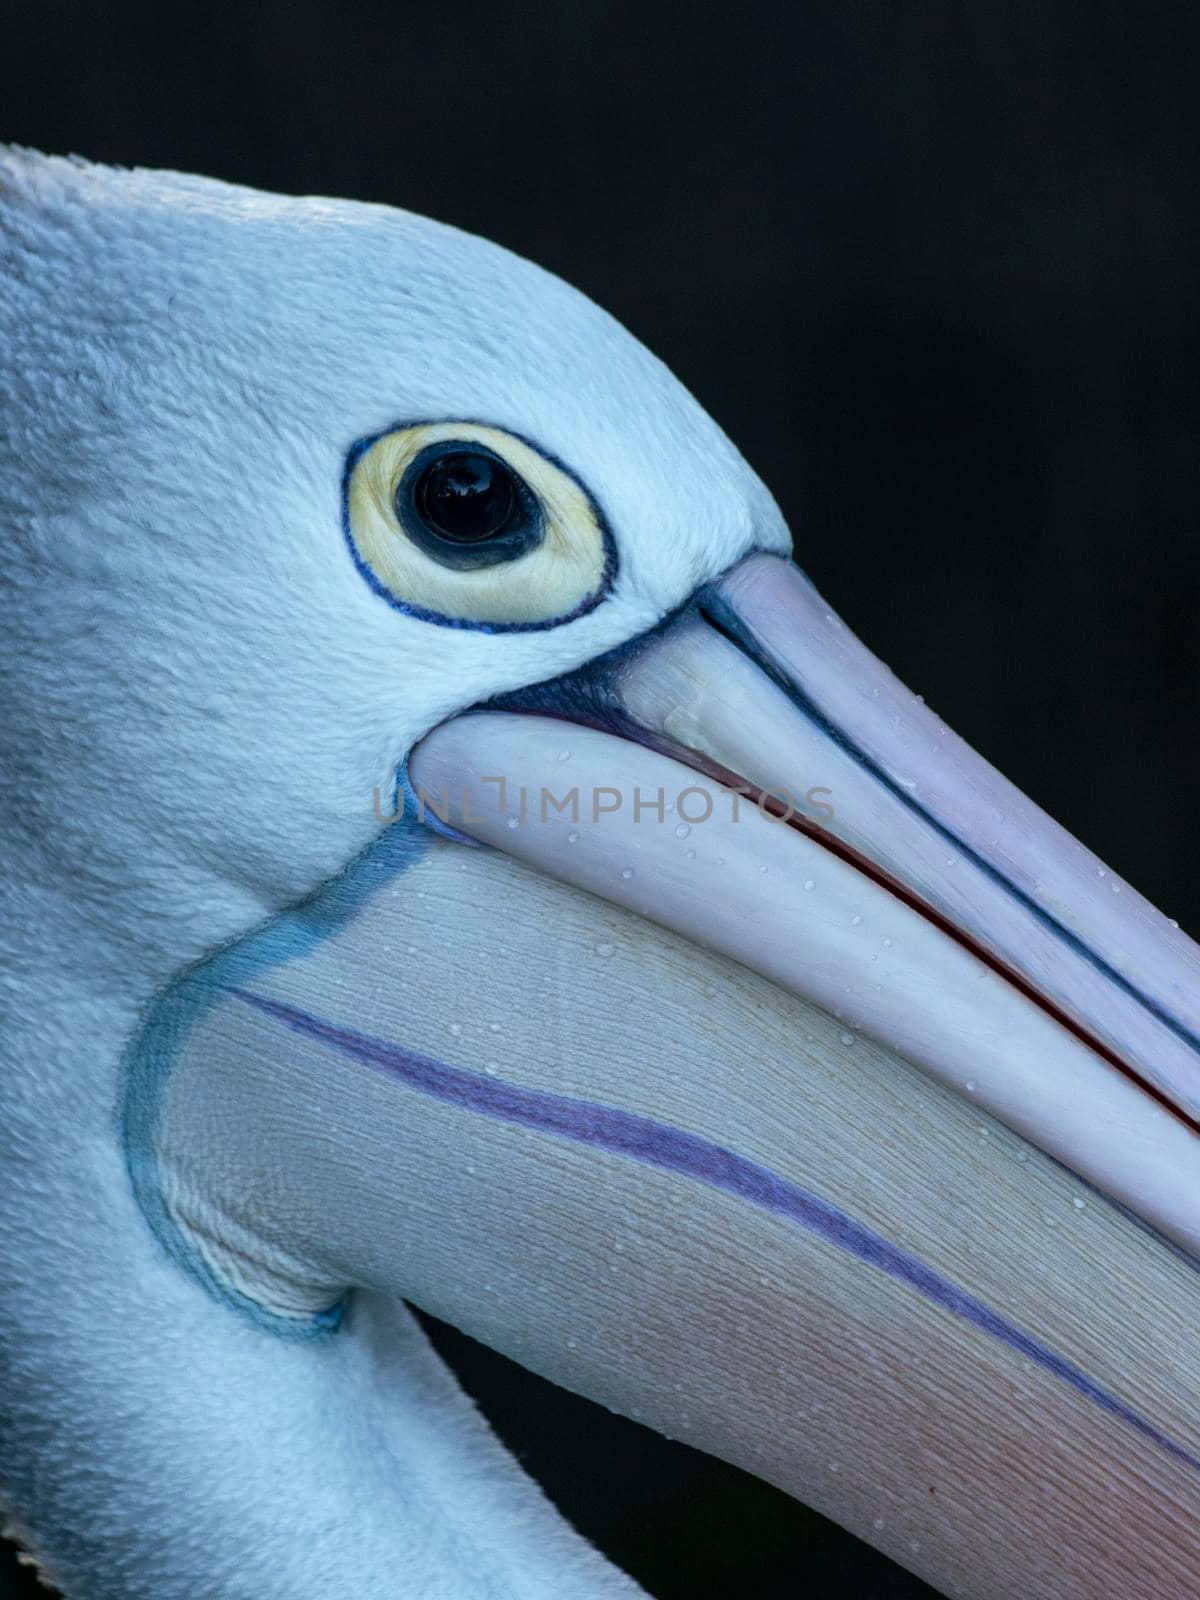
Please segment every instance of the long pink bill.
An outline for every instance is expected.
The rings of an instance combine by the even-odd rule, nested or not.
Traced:
[[[551,685],[526,697],[522,709],[472,712],[438,728],[415,751],[409,771],[416,788],[461,831],[727,955],[904,1055],[983,1107],[1200,1257],[1200,1006],[1200,955],[1193,944],[958,739],[846,630],[795,568],[773,556],[747,559],[674,620],[602,668],[602,691],[586,696]]]

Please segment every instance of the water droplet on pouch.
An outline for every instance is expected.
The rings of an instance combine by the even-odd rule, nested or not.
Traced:
[[[569,750],[562,750],[558,753],[556,758],[558,762],[564,762],[570,759],[571,753]]]
[[[614,946],[610,943],[604,942],[596,945],[596,952],[599,956],[608,957],[614,953]]]
[[[620,876],[624,880],[630,880],[634,875],[633,869],[628,867],[621,870]]]
[[[1084,1199],[1080,1197],[1075,1197],[1073,1200],[1073,1205],[1076,1210],[1082,1211],[1085,1207],[1086,1203]]]
[[[517,829],[520,825],[520,821],[518,816],[509,816],[506,820],[506,826],[510,829]]]
[[[461,1035],[463,1029],[461,1024],[455,1023],[451,1023],[449,1026],[450,1033],[455,1036]]]
[[[892,948],[894,941],[890,938],[884,938],[881,945],[885,948]]]
[[[851,925],[856,926],[860,926],[863,920],[862,915],[855,914],[851,919]]]
[[[816,885],[813,879],[806,879],[803,884],[804,891],[812,891]]]
[[[573,831],[568,834],[568,843],[574,844],[574,843],[578,842],[579,834],[577,831]]]
[[[842,1031],[839,1035],[840,1042],[844,1045],[851,1045],[855,1042],[853,1035],[846,1031]]]
[[[691,829],[689,825],[685,823],[680,823],[674,830],[676,838],[685,839],[690,833]]]

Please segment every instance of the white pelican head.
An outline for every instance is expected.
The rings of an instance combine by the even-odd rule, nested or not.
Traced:
[[[973,754],[859,645],[787,558],[792,542],[769,493],[716,426],[652,355],[577,292],[495,246],[388,208],[272,197],[172,173],[120,172],[13,151],[0,158],[4,736],[0,942],[9,1010],[0,1073],[0,1500],[20,1538],[68,1596],[609,1597],[638,1591],[563,1524],[466,1404],[401,1303],[410,1299],[563,1384],[725,1457],[807,1499],[952,1594],[1182,1597],[1200,1584],[1200,1365],[1193,1336],[1200,1304],[1200,968],[1194,946]]]

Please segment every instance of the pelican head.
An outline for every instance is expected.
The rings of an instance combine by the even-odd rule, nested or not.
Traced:
[[[385,207],[271,196],[179,174],[119,171],[12,150],[0,156],[4,720],[3,1055],[0,1059],[0,1504],[30,1554],[69,1597],[346,1596],[600,1600],[641,1591],[566,1526],[467,1403],[402,1302],[441,1316],[559,1383],[724,1457],[808,1500],[950,1594],[1182,1598],[1200,1585],[1200,1278],[1200,967],[1195,946],[971,751],[854,639],[791,560],[792,539],[769,492],[711,419],[656,359],[583,295],[493,244]]]

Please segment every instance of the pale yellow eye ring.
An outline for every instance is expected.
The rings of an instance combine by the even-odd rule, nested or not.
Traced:
[[[585,487],[566,468],[517,435],[485,424],[462,420],[402,424],[359,441],[348,453],[343,480],[343,523],[348,547],[358,569],[372,589],[396,609],[442,625],[501,631],[545,628],[570,620],[595,607],[608,591],[616,572],[615,546],[602,514]],[[513,559],[465,570],[440,564],[407,534],[397,507],[398,492],[409,468],[430,446],[452,443],[479,444],[517,476],[537,504],[541,533],[536,543]]]

